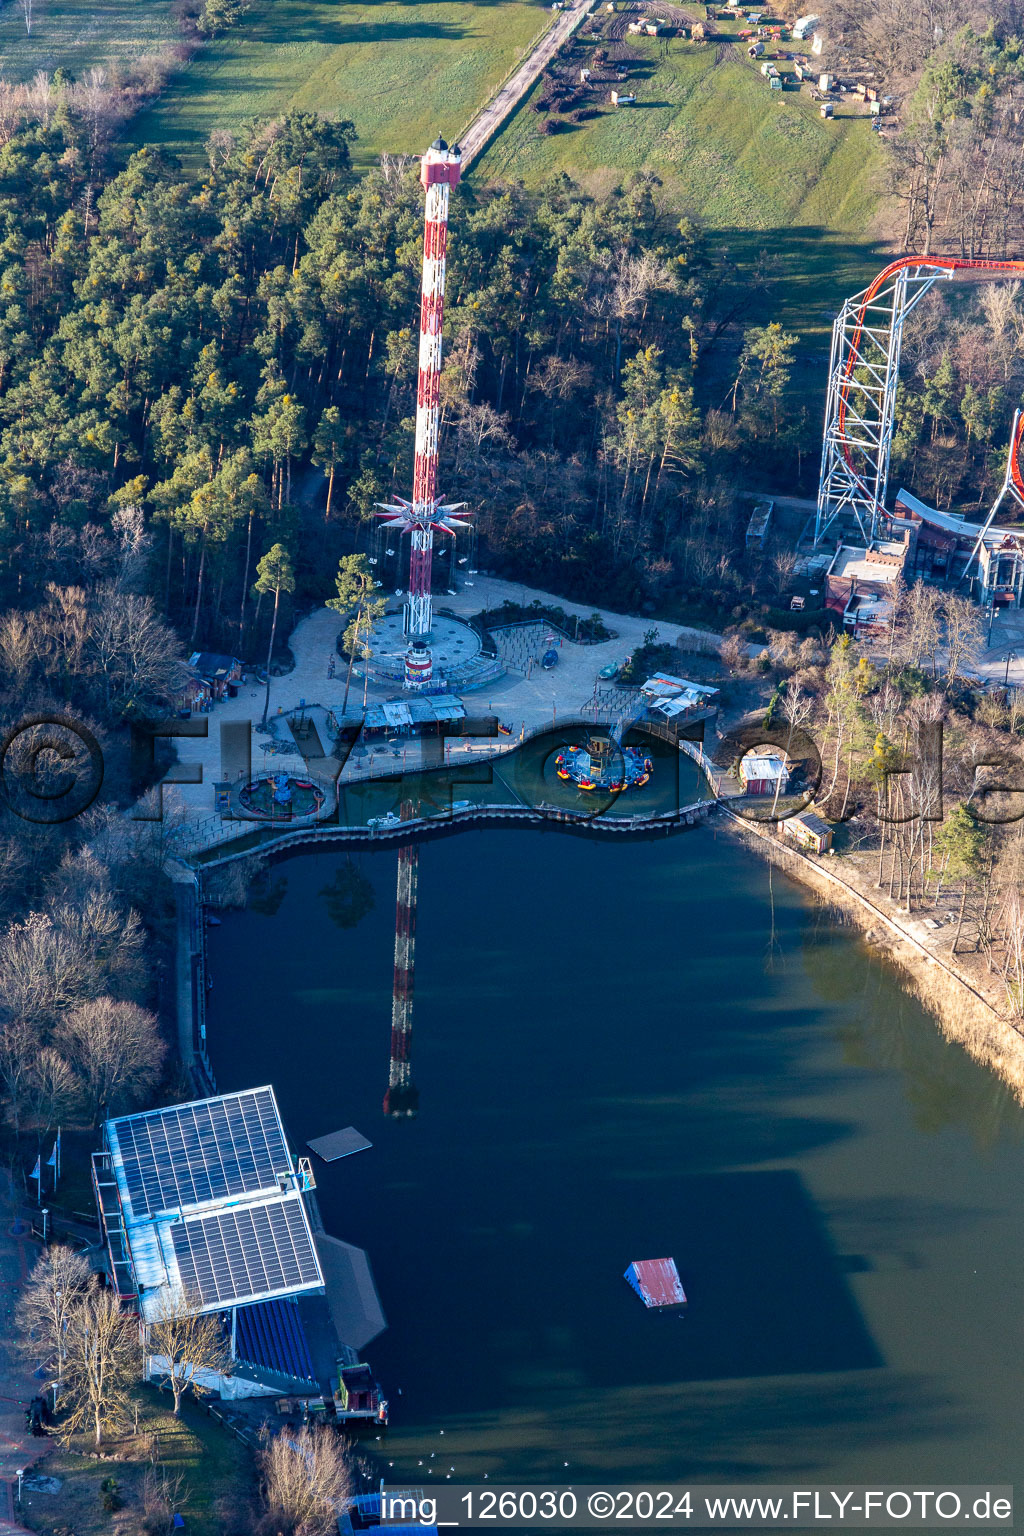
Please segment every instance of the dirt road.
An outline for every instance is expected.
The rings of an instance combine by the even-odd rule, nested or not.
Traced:
[[[463,172],[480,155],[493,136],[537,80],[545,67],[592,10],[592,0],[577,0],[573,7],[557,14],[555,19],[498,92],[477,116],[461,139]]]

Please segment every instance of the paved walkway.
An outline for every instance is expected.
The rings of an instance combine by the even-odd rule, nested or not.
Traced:
[[[583,619],[598,611],[615,638],[592,646],[561,639],[558,665],[548,672],[527,663],[527,675],[514,671],[464,697],[468,712],[495,713],[511,728],[509,747],[521,734],[569,715],[578,716],[602,684],[597,673],[612,661],[619,663],[643,643],[645,633],[656,627],[659,641],[671,643],[681,636],[689,637],[693,649],[717,649],[721,637],[700,630],[569,602],[550,594],[501,579],[477,576],[457,596],[443,598],[443,606],[464,617],[499,607],[505,600],[529,606],[535,599]],[[252,721],[252,768],[258,771],[265,766],[287,772],[316,772],[316,763],[306,764],[297,748],[265,757],[263,747],[270,738],[259,732],[266,688],[253,685],[240,687],[238,697],[218,703],[204,719],[208,725],[208,737],[177,740],[179,763],[202,768],[202,783],[165,787],[165,806],[180,806],[195,829],[182,836],[182,853],[238,835],[238,822],[223,822],[215,812],[213,783],[222,777],[221,726],[224,722]],[[344,700],[346,667],[338,660],[333,678],[327,670],[343,620],[325,606],[301,621],[288,641],[296,665],[288,675],[271,679],[269,720],[305,704],[323,706],[340,717]],[[354,753],[346,766],[343,783],[417,764],[419,749],[413,742],[400,747],[401,762],[381,752]],[[395,696],[396,687],[378,688],[366,682],[358,666],[354,671],[348,706],[349,715],[361,712],[364,698],[370,703]],[[476,746],[469,742],[451,743],[450,758],[495,751],[492,739]],[[680,655],[680,670],[685,673],[685,658]]]
[[[41,1249],[41,1245],[27,1234],[15,1236],[13,1230],[20,1203],[5,1180],[0,1202],[0,1536],[17,1536],[26,1529],[15,1520],[14,1497],[18,1470],[30,1467],[54,1448],[54,1440],[33,1437],[25,1425],[25,1411],[32,1398],[38,1394],[41,1386],[20,1357],[17,1347],[14,1316],[21,1290]]]
[[[1008,682],[1011,686],[1024,687],[1024,611],[1017,609],[1006,609],[998,614],[992,627],[991,642],[981,657],[975,672],[986,681],[1001,683]]]

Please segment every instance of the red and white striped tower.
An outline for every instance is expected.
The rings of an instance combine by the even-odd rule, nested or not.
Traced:
[[[384,1114],[394,1118],[415,1116],[418,1106],[418,1091],[411,1079],[411,1052],[418,872],[418,847],[413,843],[400,848],[398,858],[394,971],[389,1081],[383,1104]],[[401,811],[402,820],[408,820],[413,813],[412,804],[404,802]]]
[[[404,627],[411,644],[406,667],[406,687],[422,687],[431,681],[431,661],[426,642],[431,630],[431,573],[434,530],[450,533],[469,525],[466,519],[451,516],[466,503],[443,504],[437,495],[438,454],[442,334],[449,195],[461,176],[461,150],[439,138],[422,157],[420,177],[426,192],[424,250],[421,295],[419,360],[413,494],[411,502],[397,496],[392,503],[378,503],[385,526],[411,533],[409,578]]]

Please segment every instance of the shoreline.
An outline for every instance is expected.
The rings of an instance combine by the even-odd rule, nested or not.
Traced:
[[[838,908],[861,930],[861,938],[892,966],[903,986],[934,1017],[943,1038],[962,1047],[975,1061],[991,1070],[1010,1088],[1019,1103],[1024,1104],[1024,1031],[1003,1016],[978,990],[943,959],[928,952],[916,937],[846,878],[742,818],[718,802],[724,815],[719,824],[747,847],[775,865],[819,899]]]

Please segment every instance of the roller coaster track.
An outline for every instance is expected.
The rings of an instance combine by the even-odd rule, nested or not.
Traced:
[[[906,317],[936,281],[967,273],[1024,279],[1024,261],[905,256],[889,264],[866,289],[848,299],[834,322],[814,543],[819,544],[840,514],[852,515],[865,539],[876,538],[887,517],[885,503],[903,328]],[[1021,462],[1022,435],[1021,419],[1017,417],[1008,473],[1012,487],[1024,499],[1024,474]]]

